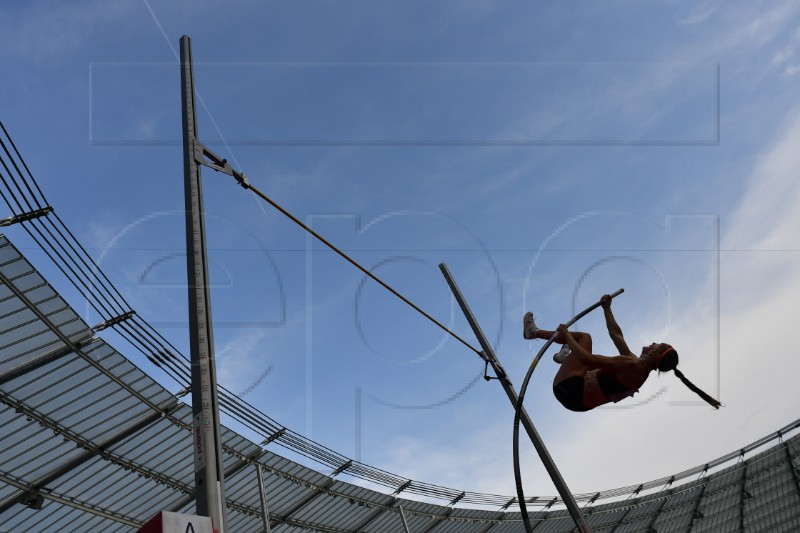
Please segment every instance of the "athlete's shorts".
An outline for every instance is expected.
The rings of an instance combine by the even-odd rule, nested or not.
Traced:
[[[555,396],[564,407],[572,411],[579,412],[584,412],[590,410],[583,405],[584,382],[584,378],[579,376],[573,376],[563,380],[557,384],[553,386],[553,391]]]

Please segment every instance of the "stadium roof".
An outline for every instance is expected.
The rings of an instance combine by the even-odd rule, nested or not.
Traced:
[[[191,442],[191,409],[110,346],[67,304],[5,236],[0,236],[0,419],[0,514],[5,531],[134,531],[161,509],[191,513],[194,508],[194,475]],[[439,497],[443,505],[414,501],[335,479],[344,472],[354,475],[373,468],[347,460],[329,476],[284,458],[228,429],[223,429],[224,461],[230,530],[238,533],[264,531],[256,469],[263,469],[272,532],[405,532],[404,517],[411,532],[507,533],[524,531],[512,497],[469,493],[409,480],[384,472],[384,485],[398,492]],[[800,426],[800,420],[746,448],[695,469],[633,487],[577,496],[594,531],[609,533],[692,531],[798,531],[800,525],[800,435],[788,436]],[[565,510],[549,510],[556,498],[537,498],[540,509],[530,514],[537,533],[572,532],[575,527]],[[499,507],[495,510],[461,508],[464,503]],[[283,441],[282,446],[296,446],[299,451],[309,443]],[[606,497],[619,501],[599,504]],[[272,440],[279,444],[286,432]],[[696,476],[691,482],[675,483]]]

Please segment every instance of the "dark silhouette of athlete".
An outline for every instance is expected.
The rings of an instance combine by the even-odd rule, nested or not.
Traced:
[[[553,358],[561,366],[553,381],[554,395],[564,407],[575,412],[587,411],[610,402],[616,403],[636,393],[655,369],[661,372],[673,371],[684,384],[715,408],[719,408],[721,404],[691,383],[678,369],[678,353],[671,345],[664,343],[653,343],[642,348],[641,355],[637,356],[629,348],[611,310],[611,295],[604,295],[601,300],[609,335],[621,355],[609,357],[592,353],[592,336],[583,332],[570,332],[563,323],[554,331],[544,330],[537,327],[532,313],[526,313],[523,319],[523,335],[525,339],[548,339],[558,332],[555,342],[563,344],[562,349]]]

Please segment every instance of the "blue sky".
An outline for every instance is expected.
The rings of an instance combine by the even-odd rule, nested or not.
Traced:
[[[564,321],[608,291],[627,289],[613,306],[632,349],[664,339],[679,348],[683,373],[726,405],[720,412],[703,406],[670,374],[652,378],[633,401],[585,414],[567,413],[549,392],[556,366],[546,356],[527,393],[527,408],[572,490],[585,493],[676,473],[738,448],[795,419],[797,361],[788,347],[798,310],[798,167],[800,6],[793,2],[586,2],[396,1],[200,2],[121,0],[60,2],[37,1],[3,6],[0,24],[2,118],[53,206],[141,315],[187,352],[178,38],[191,35],[202,108],[197,111],[201,139],[251,177],[253,183],[433,315],[473,342],[473,338],[435,265],[446,261],[517,386],[539,345],[521,339],[521,316],[531,308],[547,327]],[[275,419],[346,455],[410,478],[472,491],[514,494],[510,441],[513,412],[497,383],[480,380],[483,364],[474,356],[226,177],[203,170],[219,380]],[[78,310],[87,308],[18,227],[5,231]],[[526,449],[526,486],[532,494],[555,494],[531,447]],[[173,391],[176,385],[111,333],[108,340]],[[595,336],[595,352],[612,352],[599,314],[579,323]]]

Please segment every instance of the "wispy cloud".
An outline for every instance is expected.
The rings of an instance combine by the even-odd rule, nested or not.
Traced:
[[[216,349],[218,380],[230,389],[240,393],[242,388],[253,386],[259,376],[256,374],[267,374],[269,367],[267,361],[270,348],[267,342],[269,335],[269,330],[256,330],[258,331],[243,332]]]
[[[0,54],[50,62],[72,55],[85,44],[93,32],[125,20],[135,11],[139,9],[139,5],[131,0],[92,0],[88,2],[40,2],[27,4],[12,16],[3,17],[5,22],[0,23],[0,34],[4,35],[3,46],[0,50]]]
[[[797,57],[800,46],[800,30],[796,30],[793,34],[788,44],[775,52],[771,61],[770,66],[780,71],[780,75],[785,78],[792,77],[800,71],[800,62]]]
[[[679,24],[684,25],[694,25],[706,22],[714,15],[718,12],[722,4],[721,0],[711,0],[709,1],[699,2],[693,6],[689,13],[684,18],[679,21]]]
[[[797,170],[800,166],[800,153],[796,148],[800,142],[800,112],[796,110],[787,114],[790,118],[784,130],[773,145],[761,156],[748,180],[748,187],[739,206],[734,213],[725,236],[725,247],[740,249],[763,250],[789,250],[798,248],[797,226],[800,221],[800,210],[798,205],[800,197],[800,183],[797,179]]]

